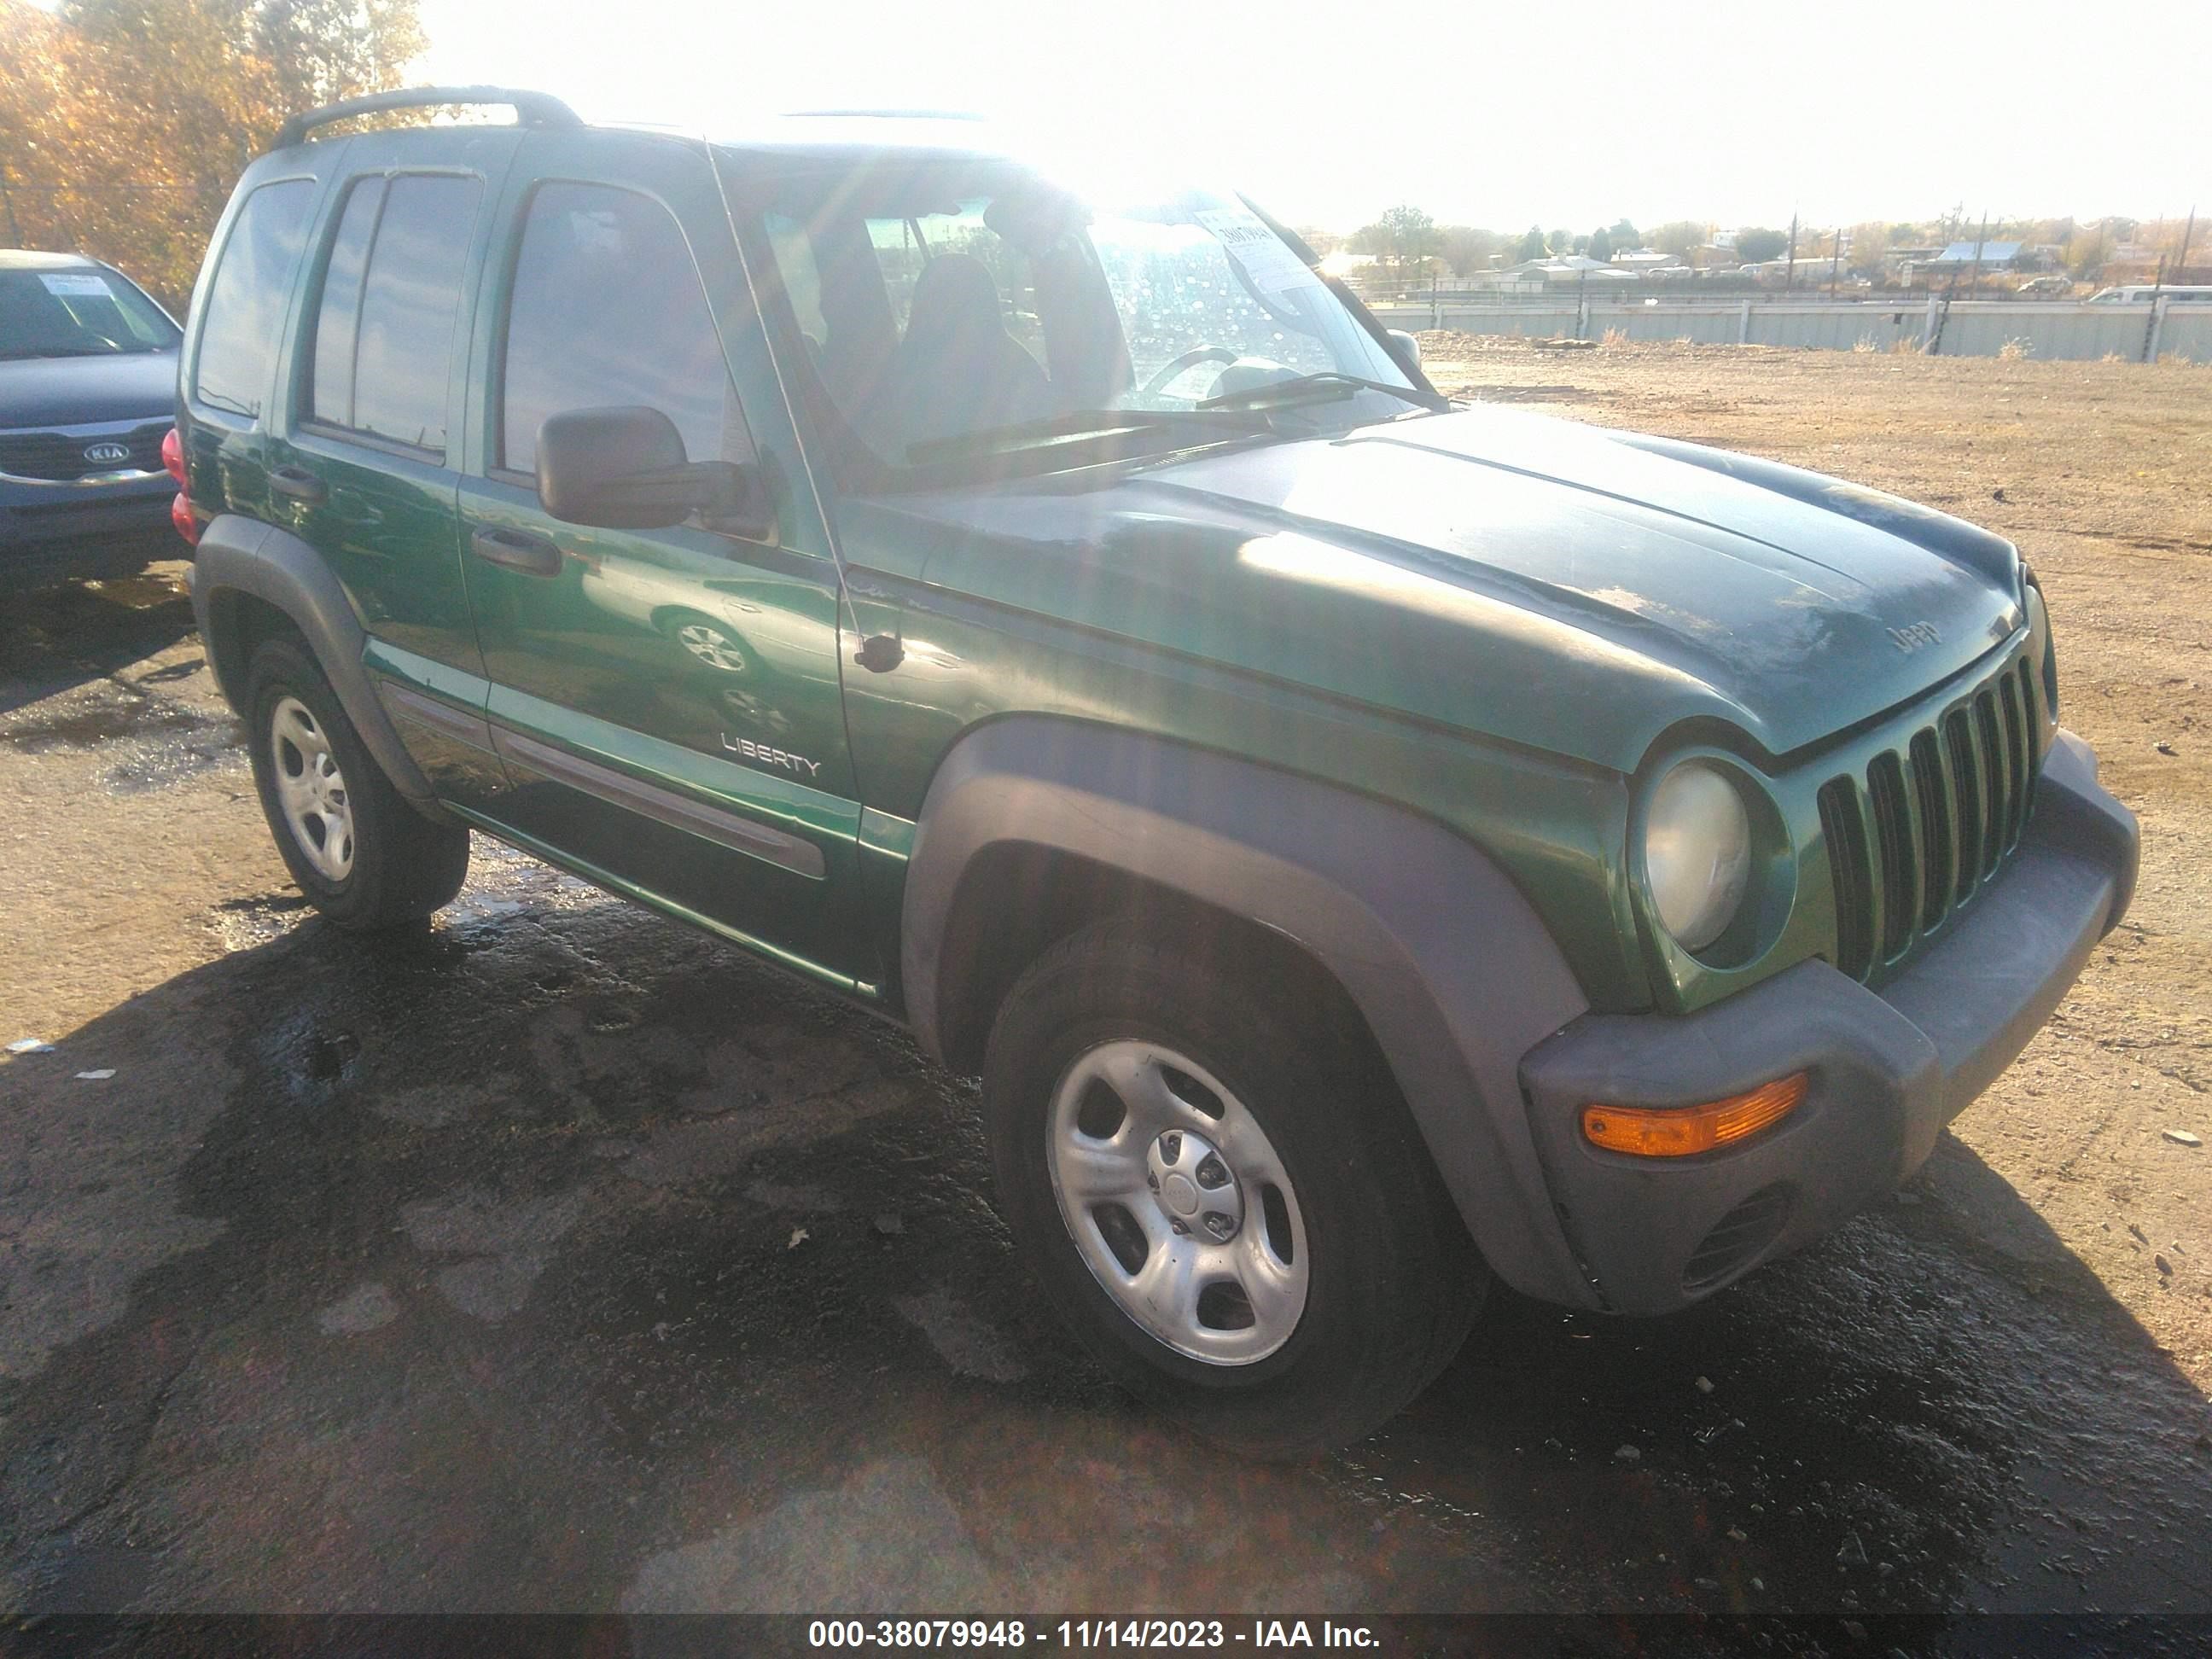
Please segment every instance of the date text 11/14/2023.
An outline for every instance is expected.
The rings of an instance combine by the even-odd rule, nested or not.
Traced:
[[[1048,1652],[1144,1649],[1165,1650],[1239,1648],[1263,1653],[1304,1649],[1375,1650],[1382,1644],[1378,1633],[1367,1625],[1298,1619],[1255,1619],[1242,1620],[1127,1618],[1065,1620],[1033,1624],[1022,1619],[819,1620],[809,1621],[808,1646],[817,1649],[869,1650],[926,1649],[1021,1649],[1034,1645]]]

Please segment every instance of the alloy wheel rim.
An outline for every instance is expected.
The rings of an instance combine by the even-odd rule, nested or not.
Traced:
[[[1187,1057],[1148,1040],[1122,1039],[1099,1044],[1077,1057],[1055,1086],[1048,1116],[1047,1157],[1055,1200],[1077,1251],[1109,1298],[1146,1333],[1187,1358],[1223,1366],[1253,1364],[1279,1350],[1295,1331],[1306,1307],[1310,1267],[1302,1212],[1283,1162],[1254,1115],[1218,1079]]]
[[[270,714],[270,750],[281,808],[298,848],[318,872],[333,883],[344,881],[352,867],[356,846],[349,794],[326,732],[302,702],[289,695],[279,701]]]

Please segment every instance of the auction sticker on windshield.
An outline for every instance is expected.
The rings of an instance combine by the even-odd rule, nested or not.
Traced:
[[[98,275],[82,273],[40,273],[40,280],[49,293],[59,297],[109,297],[109,290],[104,279]]]
[[[1222,243],[1224,249],[1261,293],[1273,298],[1309,287],[1316,279],[1297,255],[1258,217],[1248,210],[1234,209],[1200,210],[1194,217]]]

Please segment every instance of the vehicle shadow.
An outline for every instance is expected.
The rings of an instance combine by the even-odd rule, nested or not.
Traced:
[[[191,603],[172,565],[160,562],[142,574],[94,581],[71,580],[27,592],[0,594],[0,715],[92,680],[110,677],[178,642],[195,630]],[[180,665],[155,673],[180,678],[192,671]]]
[[[2204,1397],[2008,1185],[1952,1139],[1901,1202],[1671,1322],[1608,1322],[1497,1296],[1456,1364],[1409,1412],[1364,1445],[1299,1468],[1238,1463],[1144,1416],[1108,1386],[1042,1304],[993,1212],[972,1088],[931,1067],[902,1035],[675,926],[489,848],[460,902],[422,933],[364,942],[266,900],[271,939],[168,981],[0,1070],[0,1162],[10,1231],[0,1241],[0,1602],[35,1613],[134,1609],[970,1612],[984,1607],[1180,1611],[2212,1609]]]

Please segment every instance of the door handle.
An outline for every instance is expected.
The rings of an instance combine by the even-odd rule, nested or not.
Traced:
[[[307,506],[320,506],[327,498],[328,491],[324,481],[305,468],[292,464],[273,468],[267,477],[271,493]]]
[[[528,575],[549,577],[559,574],[563,566],[562,552],[552,541],[522,532],[500,528],[478,528],[471,533],[471,546],[476,556],[485,562]]]

